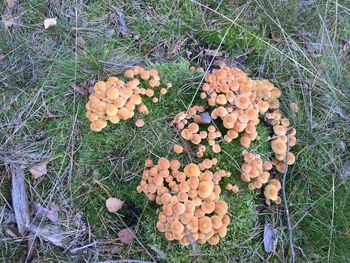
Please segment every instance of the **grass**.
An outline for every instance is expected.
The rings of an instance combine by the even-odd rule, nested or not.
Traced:
[[[1,206],[11,204],[9,177],[5,170],[5,162],[22,159],[28,168],[40,159],[52,158],[48,166],[48,174],[34,182],[27,173],[27,186],[30,199],[45,204],[55,202],[61,207],[60,218],[63,226],[80,235],[76,245],[103,239],[114,240],[118,230],[126,226],[138,226],[137,241],[115,254],[108,252],[109,257],[179,262],[188,262],[191,258],[191,249],[166,242],[154,229],[156,206],[134,191],[145,159],[149,157],[172,156],[169,150],[172,144],[181,139],[167,127],[167,122],[177,111],[186,109],[202,78],[187,70],[190,63],[207,67],[212,63],[212,57],[199,53],[203,49],[220,49],[226,56],[213,59],[213,65],[223,61],[231,65],[243,66],[250,76],[269,79],[283,91],[281,107],[297,130],[298,143],[292,150],[297,153],[297,163],[289,168],[287,182],[288,202],[293,223],[297,223],[294,233],[297,262],[347,262],[350,257],[349,239],[350,209],[348,165],[350,158],[348,153],[349,143],[349,82],[349,8],[346,1],[291,1],[287,3],[272,1],[201,2],[207,9],[192,1],[148,1],[125,1],[114,4],[109,1],[93,1],[83,4],[67,0],[56,3],[36,0],[23,2],[11,11],[16,23],[10,30],[0,27],[0,117],[0,142]],[[156,66],[166,81],[172,81],[175,85],[159,104],[151,106],[152,113],[145,118],[147,125],[141,129],[136,129],[131,121],[108,127],[98,134],[90,132],[84,115],[86,99],[71,89],[70,84],[88,87],[95,81],[121,72],[135,64]],[[224,196],[230,205],[233,222],[228,237],[216,248],[200,247],[206,261],[226,261],[255,262],[266,260],[273,262],[286,262],[290,257],[283,206],[266,208],[259,193],[245,192],[237,196]],[[47,243],[36,239],[37,255],[49,262],[78,261],[79,255],[70,255]],[[10,258],[22,257],[27,247],[18,245],[20,239],[11,237],[1,227],[1,256],[5,261]],[[275,252],[270,256],[262,251],[262,231],[265,221],[273,222],[278,234]],[[239,162],[241,148],[228,143],[219,159],[222,167],[235,171],[233,159]],[[104,200],[112,194],[126,201],[126,208],[116,215],[105,213]],[[108,15],[112,10],[122,11],[130,33],[125,37],[118,36],[118,19],[110,19]],[[89,261],[101,260],[106,256],[96,247],[83,256]],[[42,25],[44,17],[58,17],[58,26],[45,31]],[[75,221],[81,212],[88,231],[82,233]],[[259,153],[269,158],[268,144],[254,145]],[[260,126],[259,130],[263,143],[267,139],[269,127]],[[297,102],[300,109],[296,115],[289,108],[289,102]],[[76,46],[77,37],[84,39],[84,45]],[[6,12],[3,1],[0,5],[1,12]],[[191,61],[187,61],[188,51],[192,52]],[[165,253],[166,258],[162,260],[159,250]],[[271,40],[272,34],[279,37]],[[232,182],[240,183],[235,177]]]

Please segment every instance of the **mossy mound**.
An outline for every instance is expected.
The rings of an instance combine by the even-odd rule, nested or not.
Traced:
[[[163,65],[153,65],[158,71],[164,83],[172,81],[173,85],[165,96],[161,97],[159,103],[155,104],[149,101],[145,102],[151,113],[143,118],[147,124],[141,128],[136,128],[134,122],[137,116],[131,120],[114,125],[109,125],[102,131],[98,133],[92,132],[89,128],[89,122],[84,116],[84,110],[82,106],[79,118],[82,122],[81,127],[83,136],[79,156],[78,165],[79,169],[72,179],[72,192],[74,192],[76,206],[83,210],[84,216],[91,226],[94,234],[98,238],[105,238],[110,235],[115,236],[118,230],[126,226],[135,227],[137,231],[137,240],[132,244],[133,250],[125,249],[125,253],[129,251],[140,251],[134,257],[146,259],[151,259],[151,254],[154,259],[161,260],[159,253],[154,252],[159,250],[165,253],[166,257],[175,262],[188,262],[194,256],[191,246],[184,247],[175,242],[167,242],[163,235],[156,230],[155,226],[157,219],[157,205],[149,200],[142,194],[136,193],[136,187],[140,180],[144,162],[148,158],[156,158],[162,156],[172,159],[189,160],[187,154],[177,155],[173,153],[172,148],[174,143],[186,144],[169,126],[168,122],[180,111],[184,111],[198,88],[203,73],[194,73],[188,70],[190,65],[186,60],[181,62]],[[257,212],[253,201],[257,194],[246,190],[236,195],[223,189],[222,197],[229,205],[229,214],[231,222],[227,236],[216,246],[202,245],[200,249],[204,261],[225,261],[238,257],[237,252],[234,248],[240,243],[248,239],[257,220]],[[218,166],[232,172],[232,176],[222,182],[222,189],[227,182],[244,186],[240,181],[239,167],[242,161],[242,148],[236,140],[223,146],[223,152],[214,156],[220,160]],[[268,145],[267,141],[268,129],[261,123],[258,128],[261,139],[251,147],[264,156],[268,153]],[[110,196],[115,196],[125,201],[127,205],[116,214],[110,214],[105,208],[105,200]],[[193,105],[201,103],[200,99],[195,99]]]

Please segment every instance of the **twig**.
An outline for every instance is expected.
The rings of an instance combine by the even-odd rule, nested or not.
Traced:
[[[328,248],[327,261],[328,262],[330,262],[331,249],[333,233],[334,222],[335,206],[335,179],[333,175],[332,177],[332,210],[331,227],[330,236]]]
[[[17,225],[18,232],[21,234],[24,234],[30,224],[29,209],[28,199],[27,197],[25,185],[23,165],[10,163],[9,168],[11,174],[12,186],[11,190],[12,200],[12,204]]]
[[[294,223],[293,230],[297,229],[296,228],[299,224],[304,218],[304,217],[308,215],[308,211],[307,210],[295,224]]]
[[[285,160],[285,167],[282,179],[282,192],[285,210],[286,215],[287,219],[288,228],[289,232],[289,242],[291,253],[291,257],[290,261],[291,263],[295,263],[295,253],[293,239],[293,228],[289,212],[287,200],[285,186],[286,188],[286,176],[288,169],[288,162],[289,142],[289,134],[287,134],[287,152]]]

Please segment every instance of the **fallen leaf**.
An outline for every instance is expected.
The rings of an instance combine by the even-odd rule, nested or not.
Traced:
[[[120,209],[121,209],[124,203],[124,202],[119,199],[115,198],[111,198],[113,197],[106,199],[106,206],[109,212],[112,213],[116,212]]]
[[[220,51],[215,49],[216,50],[204,49],[205,55],[215,57],[219,57],[223,56],[223,52]]]
[[[48,18],[44,20],[44,28],[47,29],[53,26],[56,26],[57,25],[57,21],[56,18]]]
[[[13,8],[15,5],[15,0],[6,0],[6,3],[9,8]]]
[[[134,238],[135,238],[135,233],[133,229],[129,228],[125,228],[125,229],[120,230],[117,235],[119,240],[123,243],[126,244],[130,244],[132,243]]]
[[[119,25],[118,30],[121,36],[123,36],[123,37],[128,35],[128,29],[122,13],[119,13]]]
[[[86,43],[85,39],[81,36],[78,36],[76,40],[78,46],[83,49],[85,48]]]
[[[299,110],[298,104],[295,102],[291,102],[290,105],[290,107],[292,111],[293,112],[297,113]]]
[[[78,86],[74,84],[69,85],[71,86],[71,88],[79,94],[83,96],[84,97],[86,97],[88,94],[85,88],[84,87],[79,85],[80,86]]]
[[[265,223],[264,230],[264,234],[263,238],[264,248],[265,252],[269,253],[273,251],[274,235],[274,230],[272,224],[268,223]]]
[[[40,204],[36,202],[35,201],[32,205],[33,212],[38,219],[43,219],[47,218],[48,219],[52,222],[54,223],[58,223],[59,219],[58,215],[58,211],[55,209],[51,209],[45,208]]]
[[[32,175],[33,180],[34,179],[37,179],[41,177],[46,174],[47,174],[47,167],[48,161],[41,161],[33,166],[33,167],[29,169],[29,171]]]
[[[13,26],[14,22],[13,18],[9,15],[4,15],[2,16],[2,20],[3,22],[5,27],[8,28]]]
[[[281,41],[281,39],[278,35],[277,33],[273,32],[272,31],[271,36],[272,41],[277,42],[277,43]]]

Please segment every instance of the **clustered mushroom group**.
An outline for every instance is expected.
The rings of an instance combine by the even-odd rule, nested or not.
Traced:
[[[227,227],[230,222],[230,218],[227,214],[228,206],[226,202],[220,199],[221,190],[219,183],[222,178],[232,176],[228,171],[218,169],[214,172],[210,171],[218,163],[217,159],[205,159],[200,164],[188,163],[181,172],[181,163],[177,160],[171,160],[161,157],[155,165],[149,158],[145,163],[146,169],[144,170],[140,184],[137,188],[137,192],[143,192],[151,200],[162,206],[161,211],[158,215],[158,221],[156,226],[159,231],[164,233],[167,240],[177,240],[184,245],[188,245],[191,241],[195,241],[201,244],[207,243],[211,245],[216,245],[219,241],[220,237],[225,237],[227,232]]]
[[[155,165],[151,159],[146,160],[141,182],[137,188],[138,193],[143,193],[151,200],[161,206],[156,226],[159,231],[164,233],[166,240],[178,240],[182,245],[187,245],[193,241],[215,245],[226,235],[230,219],[227,214],[228,204],[220,198],[221,188],[219,184],[223,177],[230,177],[231,173],[217,167],[218,160],[207,158],[221,152],[223,143],[230,143],[237,138],[244,149],[242,153],[244,162],[241,167],[241,180],[248,183],[248,190],[260,189],[264,186],[263,193],[269,206],[273,200],[276,204],[282,203],[278,194],[282,187],[280,181],[269,173],[273,169],[283,173],[288,165],[293,165],[296,157],[289,149],[296,144],[296,130],[279,110],[281,91],[267,80],[253,80],[238,68],[223,67],[206,74],[200,97],[206,101],[205,105],[191,106],[184,112],[179,112],[169,124],[185,140],[195,145],[197,158],[205,158],[197,163],[182,164],[177,160],[170,160],[160,157]],[[164,95],[173,84],[167,83],[166,88],[161,86],[159,74],[156,69],[147,70],[136,65],[133,69],[126,70],[121,78],[111,77],[106,81],[97,82],[86,106],[87,110],[86,116],[91,122],[90,126],[93,131],[101,131],[107,124],[107,120],[115,124],[122,120],[128,120],[134,116],[136,107],[141,114],[150,114],[141,96],[148,96],[154,104],[159,101],[154,92]],[[262,119],[272,126],[273,133],[269,138],[273,155],[272,161],[263,160],[259,154],[248,151],[252,142],[260,139],[256,128]],[[237,193],[241,191],[238,186],[226,182],[225,189]],[[176,154],[184,153],[184,147],[176,143],[173,149]],[[141,118],[134,123],[139,128],[145,124]],[[195,67],[189,70],[196,71]]]
[[[136,66],[132,69],[126,70],[124,73],[124,81],[117,77],[110,77],[106,82],[102,81],[98,81],[94,86],[92,94],[89,96],[89,100],[86,105],[87,112],[86,116],[91,123],[90,126],[91,130],[98,132],[107,126],[107,121],[109,121],[113,124],[117,124],[122,120],[128,120],[134,116],[136,107],[141,114],[149,115],[149,110],[143,102],[142,96],[146,96],[152,99],[152,103],[156,103],[160,100],[155,95],[157,91],[164,96],[167,92],[167,88],[171,87],[172,83],[167,83],[166,87],[160,87],[161,84],[159,75],[157,69],[146,70],[142,67]],[[142,127],[144,123],[143,119],[139,119],[134,123],[138,127]]]

